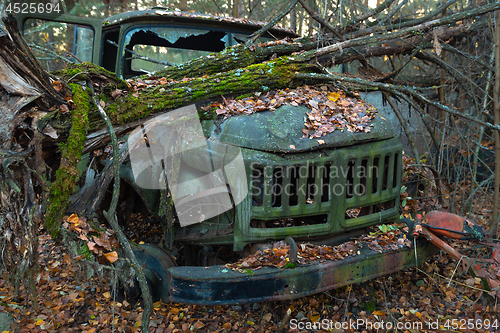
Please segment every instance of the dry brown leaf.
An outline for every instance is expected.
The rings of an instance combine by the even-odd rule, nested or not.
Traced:
[[[69,112],[69,109],[67,105],[65,104],[61,104],[59,108],[60,112],[64,114],[65,113]]]
[[[88,241],[88,237],[84,234],[81,234],[77,237],[80,239],[86,241]]]
[[[273,252],[279,257],[285,256],[288,252],[289,249],[287,248],[280,248],[276,249],[277,248],[273,249]]]
[[[63,85],[61,81],[53,81],[52,83],[53,87],[57,92],[61,92],[63,89]]]
[[[72,223],[78,224],[79,222],[79,218],[77,214],[73,214],[71,215],[67,218],[67,222]]]
[[[49,124],[46,125],[42,132],[43,133],[48,136],[54,139],[57,139],[58,137],[58,135],[55,129]]]
[[[78,298],[79,294],[78,292],[74,292],[69,294],[69,298],[74,301],[75,300]]]
[[[113,97],[115,100],[123,94],[123,91],[119,89],[116,89],[110,93],[111,97]]]
[[[95,249],[96,243],[90,241],[86,243],[88,244],[87,245],[90,251],[95,252],[96,248]]]
[[[104,255],[108,260],[109,261],[112,263],[113,263],[118,260],[118,256],[116,251],[111,251],[113,252],[104,253]]]
[[[194,330],[198,330],[206,326],[199,320],[197,321],[193,324],[193,328]]]
[[[93,237],[94,242],[98,245],[109,251],[113,250],[109,239],[106,234],[101,232],[100,237],[94,236]]]

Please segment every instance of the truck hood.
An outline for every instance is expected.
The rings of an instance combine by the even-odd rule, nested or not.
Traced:
[[[379,115],[369,123],[373,126],[370,132],[352,133],[346,130],[338,130],[316,139],[304,138],[302,131],[305,127],[304,122],[310,109],[303,106],[284,105],[273,111],[258,112],[248,116],[244,115],[232,117],[220,125],[220,130],[212,134],[212,138],[218,141],[245,148],[271,152],[295,153],[319,149],[351,146],[365,142],[382,140],[394,137],[391,123]]]

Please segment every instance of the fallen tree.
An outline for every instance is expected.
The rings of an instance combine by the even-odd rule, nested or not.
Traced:
[[[456,110],[433,100],[426,95],[425,90],[410,85],[402,86],[398,76],[411,59],[386,74],[368,64],[371,57],[410,55],[416,56],[426,49],[456,51],[454,45],[487,27],[488,13],[500,9],[500,3],[493,3],[434,19],[455,1],[449,1],[424,18],[400,23],[398,30],[392,28],[401,18],[393,18],[394,9],[382,18],[381,13],[392,5],[392,1],[387,1],[368,14],[349,21],[343,26],[334,27],[325,24],[325,34],[321,36],[323,47],[318,47],[319,36],[310,36],[295,40],[274,41],[263,44],[238,45],[219,54],[191,61],[180,66],[167,67],[152,76],[126,81],[92,63],[70,64],[63,70],[49,74],[43,71],[18,31],[12,17],[4,20],[7,31],[0,32],[0,71],[2,100],[0,134],[0,183],[2,211],[0,215],[0,229],[3,235],[1,249],[8,249],[9,254],[4,261],[4,266],[13,272],[13,281],[17,291],[24,278],[31,284],[36,263],[36,235],[38,223],[44,215],[44,225],[55,239],[59,236],[62,220],[81,174],[77,166],[84,153],[102,148],[110,142],[110,135],[102,116],[103,111],[109,118],[117,136],[125,134],[157,114],[193,103],[206,106],[225,97],[237,97],[250,93],[295,87],[327,81],[348,92],[361,88],[367,90],[380,90],[398,100],[404,99],[419,112],[432,137],[432,125],[428,123],[427,105],[493,130],[500,129],[489,121]],[[89,215],[96,211],[113,177],[113,166],[109,165],[96,180],[94,192],[79,204],[79,211]],[[334,74],[327,70],[329,66],[353,62],[360,61],[365,75]],[[198,108],[200,119],[224,120],[215,108]],[[433,62],[440,67],[446,68],[446,64],[430,53],[424,60]],[[478,94],[478,85],[471,87],[462,84],[471,96]],[[126,159],[126,148],[119,157],[115,143],[115,163]],[[492,66],[487,63],[480,63],[483,70],[492,71]],[[371,23],[370,18],[376,18],[377,26]],[[433,141],[437,148],[437,139],[433,137]]]

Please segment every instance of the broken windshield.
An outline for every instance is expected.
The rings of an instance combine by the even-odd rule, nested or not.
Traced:
[[[245,42],[248,34],[200,28],[172,27],[156,26],[133,27],[125,33],[122,54],[125,60],[124,73],[130,72],[134,75],[160,70],[166,66],[174,65],[207,55],[211,53],[222,51],[226,47]],[[269,40],[269,37],[265,37],[258,40],[261,42]]]
[[[228,44],[226,36],[228,32],[203,29],[195,29],[180,27],[151,27],[146,27],[134,28],[125,33],[123,55],[125,58],[125,69],[129,68],[133,71],[148,72],[152,72],[164,68],[165,66],[177,64],[206,55],[210,53],[222,51]]]

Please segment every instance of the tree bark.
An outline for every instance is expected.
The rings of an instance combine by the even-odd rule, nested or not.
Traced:
[[[494,132],[495,144],[495,163],[494,186],[493,215],[489,230],[491,235],[497,237],[499,227],[498,216],[500,196],[500,133],[498,129]],[[500,125],[500,105],[498,99],[500,95],[500,45],[499,41],[500,37],[500,11],[497,11],[495,17],[495,30],[494,34],[496,43],[495,46],[495,83],[493,96],[494,102],[494,122],[496,126]]]

